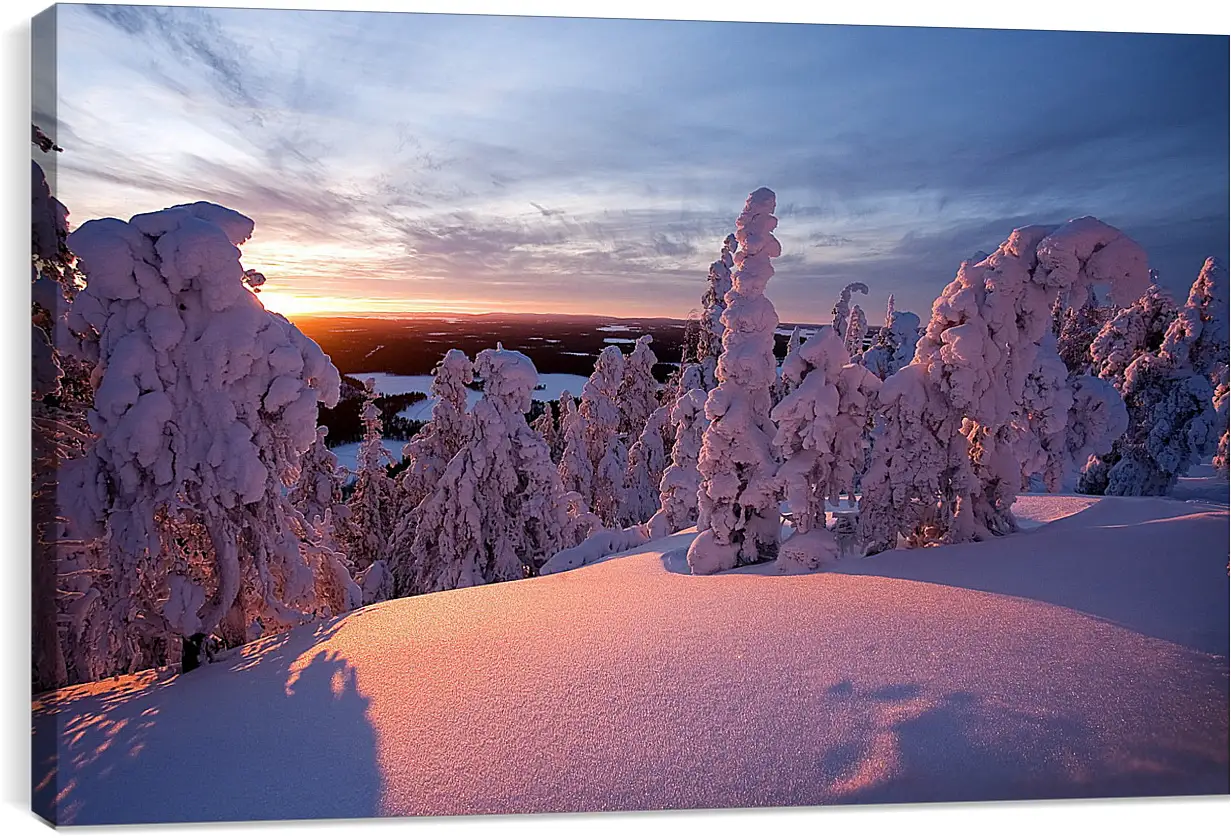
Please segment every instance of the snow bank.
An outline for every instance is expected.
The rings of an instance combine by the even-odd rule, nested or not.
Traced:
[[[627,555],[564,574],[388,602],[244,647],[228,659],[185,675],[146,673],[42,696],[34,704],[35,808],[61,823],[592,811],[1228,793],[1228,695],[1226,655],[1227,512],[1159,499],[1105,498],[1073,516],[994,542],[885,554],[840,564],[834,573],[766,576],[767,564],[702,578],[663,567],[693,536],[679,533]],[[208,777],[208,793],[184,793],[198,777]],[[1026,520],[1033,497],[1022,497],[1015,512]],[[58,752],[59,775],[47,773]]]

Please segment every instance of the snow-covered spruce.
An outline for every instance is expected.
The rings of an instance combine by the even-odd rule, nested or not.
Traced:
[[[724,331],[722,316],[726,306],[726,294],[731,288],[731,269],[734,264],[733,254],[738,245],[735,236],[729,234],[724,240],[719,259],[711,264],[707,278],[708,286],[702,297],[703,309],[697,348],[697,359],[702,369],[703,387],[708,391],[717,386],[716,370],[718,358],[722,351]]]
[[[622,378],[616,395],[620,416],[617,430],[630,444],[641,432],[652,412],[659,407],[658,392],[661,388],[651,372],[658,359],[650,347],[652,336],[648,334],[639,337],[629,355],[624,358]]]
[[[894,374],[913,360],[916,346],[920,333],[920,319],[914,312],[896,310],[893,295],[889,295],[885,323],[875,339],[873,345],[863,356],[863,365],[883,380]]]
[[[1091,346],[1109,316],[1109,310],[1100,304],[1094,288],[1089,287],[1080,305],[1063,307],[1057,332],[1057,352],[1071,375],[1086,375],[1092,372]]]
[[[343,490],[347,477],[346,470],[339,465],[336,455],[325,445],[328,429],[319,425],[314,443],[302,456],[298,475],[288,494],[288,499],[310,524],[330,518],[334,524],[346,518],[350,513],[343,502]]]
[[[970,541],[1014,531],[1017,527],[1010,508],[1022,483],[1022,466],[1038,443],[1030,428],[1030,412],[1056,417],[1061,412],[1038,401],[1039,395],[1060,393],[1056,387],[1038,387],[1027,397],[1027,377],[1040,372],[1040,348],[1051,327],[1053,305],[1057,294],[1080,292],[1093,283],[1108,285],[1114,302],[1132,300],[1150,280],[1144,250],[1121,232],[1087,216],[1058,227],[1018,228],[992,255],[976,263],[967,261],[934,304],[932,317],[918,345],[914,361],[885,382],[880,398],[883,424],[863,486],[860,520],[861,537],[870,552],[894,547],[900,534],[912,545]]]
[[[559,434],[552,408],[551,402],[542,402],[542,411],[539,415],[531,424],[531,428],[542,436],[548,448],[554,462],[556,458],[556,452],[560,449]]]
[[[222,629],[235,641],[347,609],[358,596],[336,559],[302,548],[303,520],[283,491],[298,472],[301,455],[316,442],[317,403],[336,404],[340,375],[320,348],[280,315],[267,312],[246,286],[237,246],[251,236],[252,220],[214,204],[197,203],[135,216],[128,222],[108,218],[87,222],[69,236],[68,245],[81,258],[87,284],[74,300],[65,325],[75,336],[75,350],[96,364],[92,430],[99,436],[86,455],[63,466],[60,501],[76,535],[105,540],[105,576],[97,576],[90,594],[106,611],[113,644],[101,651],[110,672],[129,671],[152,664],[147,650],[179,645],[178,638]],[[179,535],[201,546],[199,550],[181,550]]]
[[[1207,260],[1184,305],[1167,329],[1157,352],[1142,351],[1126,366],[1119,388],[1128,411],[1128,430],[1107,455],[1090,459],[1079,485],[1081,491],[1096,494],[1127,495],[1159,495],[1169,493],[1180,478],[1204,456],[1216,455],[1223,429],[1216,410],[1211,379],[1226,362],[1226,273],[1215,260]]]
[[[778,324],[777,312],[763,292],[774,273],[771,260],[781,255],[781,245],[772,234],[777,225],[774,192],[763,187],[750,194],[736,223],[739,248],[734,257],[736,267],[722,320],[726,330],[717,369],[718,386],[711,391],[704,407],[710,423],[704,433],[698,468],[702,478],[698,494],[698,534],[686,556],[693,573],[706,574],[776,557],[780,525],[772,446],[771,391],[777,378],[773,336]]]
[[[570,396],[561,400],[561,416],[559,440],[561,447],[560,454],[553,459],[557,462],[558,472],[565,490],[578,496],[575,505],[589,511],[593,496],[594,469],[590,459],[587,444],[588,421],[577,408]]]
[[[1122,391],[1126,369],[1135,359],[1143,354],[1157,352],[1161,347],[1168,328],[1179,313],[1170,295],[1155,283],[1150,285],[1138,299],[1120,310],[1103,325],[1092,342],[1090,349],[1092,373]]]
[[[1206,259],[1198,276],[1191,287],[1186,303],[1177,314],[1176,321],[1168,328],[1161,350],[1174,358],[1186,357],[1189,365],[1196,374],[1211,379],[1229,363],[1228,307],[1227,268],[1218,260],[1212,257]]]
[[[639,436],[629,450],[621,517],[621,524],[625,527],[646,522],[660,507],[660,486],[666,466],[666,456],[663,439],[663,431],[669,417],[670,409],[664,405],[654,410],[647,419]]]
[[[867,295],[869,293],[867,285],[859,282],[849,284],[842,289],[840,296],[833,309],[833,318],[831,324],[840,339],[845,339],[848,327],[848,321],[851,309],[850,304],[852,293],[857,292]]]
[[[431,493],[450,461],[469,439],[473,421],[466,409],[468,385],[473,381],[473,364],[462,350],[450,349],[434,369],[430,395],[435,400],[429,421],[403,448],[403,458],[406,464],[401,480],[403,507],[401,514],[403,518]]]
[[[86,594],[75,588],[88,578],[80,565],[69,568],[61,559],[55,534],[57,472],[61,461],[81,454],[90,435],[81,399],[88,390],[85,366],[60,357],[53,344],[73,290],[73,257],[66,245],[68,209],[52,196],[42,168],[32,160],[31,203],[32,239],[32,362],[31,366],[32,470],[32,606],[31,641],[32,684],[36,692],[49,689],[86,678],[71,670],[65,657],[72,657],[77,639],[83,639],[71,635],[67,650],[61,646],[58,611],[69,617],[68,609],[75,608]],[[88,545],[78,553],[87,561],[97,555]],[[57,570],[75,572],[75,576],[57,577]],[[42,132],[34,128],[36,144]],[[54,145],[47,139],[45,151]]]
[[[361,412],[364,434],[357,453],[355,483],[347,502],[348,516],[336,522],[342,545],[351,566],[357,574],[366,574],[371,567],[380,563],[383,569],[375,572],[379,575],[386,575],[394,555],[393,544],[401,502],[398,485],[387,471],[393,460],[392,455],[382,442],[383,427],[378,406],[374,378],[364,381],[365,393]]]
[[[1229,421],[1229,407],[1231,407],[1231,387],[1229,387],[1229,374],[1231,367],[1224,365],[1217,377],[1213,400],[1218,424],[1221,432],[1213,459],[1213,464],[1216,473],[1224,479],[1228,477],[1229,469],[1228,435]]]
[[[472,411],[474,426],[469,442],[451,461],[432,494],[419,507],[417,533],[411,548],[414,561],[400,565],[410,572],[395,577],[398,594],[424,593],[534,576],[545,559],[561,549],[569,501],[542,437],[528,426],[525,418],[538,377],[531,359],[520,353],[499,347],[478,353],[474,372],[483,382],[483,395]]]
[[[829,535],[808,535],[814,530],[824,530],[826,501],[836,504],[844,491],[853,499],[856,477],[864,468],[864,435],[869,426],[880,380],[863,366],[852,363],[842,341],[831,327],[825,327],[787,358],[783,365],[783,378],[797,383],[771,413],[778,430],[774,439],[775,450],[782,461],[776,476],[789,507],[795,533],[784,546],[780,562],[795,569],[815,569],[835,554],[837,545]]]
[[[860,306],[855,305],[851,311],[849,318],[844,342],[847,353],[853,360],[857,360],[863,353],[863,345],[867,329],[867,318]]]
[[[565,449],[560,459],[559,472],[566,490],[578,492],[589,509],[599,516],[606,526],[617,526],[622,500],[624,476],[627,465],[627,447],[618,434],[622,414],[616,400],[623,377],[625,358],[616,346],[608,346],[598,356],[594,371],[583,388],[576,416],[565,430]]]
[[[671,451],[671,460],[664,472],[660,485],[660,507],[666,516],[669,531],[675,532],[696,522],[698,514],[698,491],[700,483],[698,464],[704,431],[708,421],[705,415],[706,390],[698,387],[683,393],[671,408],[670,422],[674,429],[674,441]]]

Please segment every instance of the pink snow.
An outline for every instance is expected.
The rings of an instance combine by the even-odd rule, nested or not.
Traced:
[[[189,675],[149,672],[46,694],[35,701],[36,806],[54,807],[60,823],[503,813],[1180,794],[1228,793],[1227,508],[1158,498],[1021,496],[1013,512],[1037,528],[988,542],[843,559],[830,572],[779,576],[742,571],[690,577],[683,555],[695,534],[688,530],[572,572],[380,603],[322,624],[254,642]],[[47,758],[58,749],[60,775],[47,777]]]

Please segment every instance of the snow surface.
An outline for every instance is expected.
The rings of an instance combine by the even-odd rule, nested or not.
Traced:
[[[429,394],[434,379],[433,375],[399,375],[387,373],[348,373],[349,376],[361,380],[374,378],[377,392],[383,395],[395,395],[413,393]],[[541,373],[538,379],[543,388],[534,390],[530,397],[537,401],[554,401],[559,399],[562,392],[568,390],[574,394],[579,393],[587,380],[586,376],[558,373]],[[404,408],[398,415],[412,421],[428,421],[436,402],[436,398],[430,397]],[[482,396],[478,390],[467,389],[467,410],[471,410]]]
[[[1050,523],[993,541],[843,560],[833,572],[775,576],[752,567],[705,577],[689,576],[683,554],[695,534],[687,530],[573,572],[381,603],[316,626],[256,641],[188,675],[152,671],[39,696],[34,705],[35,808],[56,807],[60,823],[499,813],[1228,793],[1227,509],[1158,498],[1081,498],[1082,511],[1067,515],[1064,496],[1021,496],[1014,510],[1020,519]],[[60,755],[59,776],[47,777],[52,750]]]

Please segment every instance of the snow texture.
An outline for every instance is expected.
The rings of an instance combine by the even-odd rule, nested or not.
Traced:
[[[1226,509],[1159,499],[1046,497],[1018,499],[1019,520],[1053,520],[1010,539],[850,560],[829,573],[763,577],[767,565],[706,578],[671,571],[693,534],[677,534],[601,563],[538,579],[388,602],[246,646],[220,662],[191,673],[151,672],[38,696],[34,705],[34,809],[60,824],[645,810],[1228,793]],[[184,794],[187,754],[195,776],[209,777],[209,794]]]

